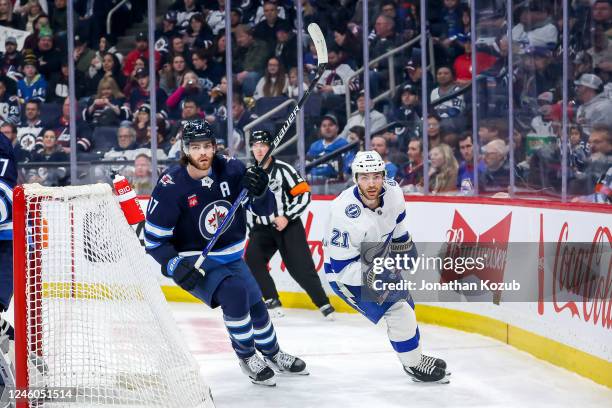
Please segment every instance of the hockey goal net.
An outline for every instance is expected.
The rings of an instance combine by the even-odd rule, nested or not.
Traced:
[[[108,185],[98,185],[51,188],[38,185],[17,186],[14,195],[14,255],[16,340],[15,345],[16,386],[18,390],[33,390],[31,398],[19,400],[18,407],[88,407],[92,406],[151,407],[214,407],[209,389],[200,374],[198,365],[184,343],[156,279],[157,269],[152,270],[137,236],[127,222]],[[60,402],[52,400],[56,397],[65,399]]]

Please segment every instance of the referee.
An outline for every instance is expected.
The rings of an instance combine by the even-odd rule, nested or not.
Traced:
[[[326,319],[333,320],[334,309],[330,304],[317,274],[310,250],[306,240],[306,234],[300,216],[311,201],[309,186],[292,166],[271,156],[263,166],[270,179],[269,189],[275,194],[276,207],[272,216],[259,216],[247,211],[247,219],[250,229],[250,237],[245,256],[246,261],[260,287],[270,314],[277,317],[284,316],[275,284],[268,270],[268,263],[274,254],[279,251],[290,275],[307,293]],[[271,147],[272,137],[268,131],[254,131],[249,142],[254,157],[259,163]]]

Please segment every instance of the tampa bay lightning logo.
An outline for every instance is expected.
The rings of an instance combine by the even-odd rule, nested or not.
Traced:
[[[199,229],[201,234],[205,239],[210,240],[213,236],[227,215],[231,207],[231,203],[224,200],[217,200],[207,205],[201,212],[199,220]],[[224,232],[228,229],[231,223],[226,225],[223,231]]]
[[[358,205],[354,204],[351,204],[347,206],[345,210],[345,214],[350,218],[356,218],[360,216],[361,212],[361,210]]]

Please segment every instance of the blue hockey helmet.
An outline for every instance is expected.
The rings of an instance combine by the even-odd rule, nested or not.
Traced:
[[[214,144],[216,143],[216,139],[213,128],[206,120],[197,119],[195,120],[191,120],[183,121],[182,126],[182,134],[183,150],[186,155],[188,152],[188,146],[191,142],[206,141],[210,141]]]

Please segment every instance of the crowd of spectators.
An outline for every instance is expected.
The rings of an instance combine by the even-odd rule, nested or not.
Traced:
[[[67,161],[70,153],[69,119],[73,114],[77,123],[76,144],[80,160],[113,160],[113,164],[88,174],[95,179],[108,179],[113,172],[123,172],[145,190],[152,185],[144,180],[157,169],[151,169],[151,80],[155,83],[158,159],[176,159],[180,153],[180,121],[203,117],[216,127],[220,143],[246,157],[245,126],[288,98],[298,97],[298,70],[304,70],[305,88],[311,82],[317,63],[316,50],[306,36],[302,67],[297,66],[296,10],[293,1],[275,0],[232,2],[232,10],[226,10],[226,0],[176,0],[158,14],[154,45],[149,43],[146,30],[126,37],[126,28],[146,18],[146,0],[128,0],[112,20],[111,32],[106,32],[106,15],[119,1],[75,0],[76,28],[74,35],[77,110],[71,113],[68,99],[67,0],[0,0],[0,26],[6,27],[4,49],[0,57],[0,128],[14,143],[24,179],[54,186],[71,183],[66,165],[43,164]],[[435,0],[425,2],[433,53],[427,52],[431,67],[422,67],[419,42],[395,55],[392,64],[384,57],[367,71],[371,91],[370,112],[365,111],[364,77],[355,73],[363,67],[363,29],[367,30],[370,60],[375,59],[416,38],[420,33],[419,0],[382,0],[368,2],[370,20],[365,25],[358,0],[302,0],[304,25],[317,21],[327,37],[329,64],[306,111],[306,156],[309,162],[357,140],[355,149],[363,149],[365,116],[369,115],[371,145],[387,162],[388,176],[396,179],[407,194],[423,192],[423,162],[429,160],[430,191],[435,194],[470,193],[476,171],[481,193],[507,192],[511,172],[519,188],[553,195],[561,192],[562,78],[562,0],[514,1],[511,50],[508,45],[505,0],[484,0],[477,2],[477,42],[471,42],[469,1],[463,0]],[[569,93],[570,142],[568,146],[569,193],[578,196],[593,194],[612,163],[612,0],[575,0],[570,2]],[[349,151],[330,162],[311,169],[308,176],[313,185],[347,181],[355,151]],[[509,166],[508,86],[514,88],[514,167]],[[231,65],[233,74],[232,113],[227,112],[226,62]],[[232,61],[226,61],[225,16],[231,18]],[[425,71],[430,99],[421,101],[421,77]],[[149,49],[154,52],[156,78],[149,78]],[[272,130],[280,124],[275,116],[257,125]],[[472,110],[479,112],[478,135],[472,135]],[[424,153],[421,135],[424,124],[427,129],[429,151]],[[478,94],[478,107],[474,107],[469,86],[472,82]],[[477,78],[473,81],[472,52],[477,60]],[[507,56],[514,54],[512,73],[508,75]],[[120,38],[133,40],[129,48],[119,47]],[[234,133],[227,136],[227,120],[232,120]],[[389,90],[390,75],[396,78],[397,88]],[[429,104],[429,117],[423,118],[423,102]],[[347,93],[351,103],[348,113],[344,103]]]

